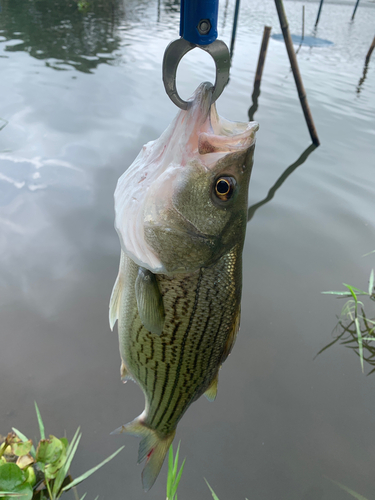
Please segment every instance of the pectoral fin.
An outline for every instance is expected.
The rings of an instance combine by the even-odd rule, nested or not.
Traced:
[[[119,316],[119,310],[123,285],[123,276],[124,256],[122,251],[121,255],[118,275],[115,282],[111,295],[109,309],[109,321],[111,330],[112,330]]]
[[[139,315],[143,324],[148,331],[154,334],[160,335],[163,329],[165,317],[162,295],[161,295],[155,275],[147,269],[140,267],[138,271],[138,275],[135,282],[135,292]]]
[[[216,399],[218,386],[218,372],[208,388],[205,392],[204,394],[209,401],[212,402]]]

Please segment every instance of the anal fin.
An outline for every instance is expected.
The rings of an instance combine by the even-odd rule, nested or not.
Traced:
[[[210,385],[204,394],[207,399],[211,402],[212,402],[216,399],[218,386],[218,373],[219,375],[218,371],[215,377],[212,381]]]

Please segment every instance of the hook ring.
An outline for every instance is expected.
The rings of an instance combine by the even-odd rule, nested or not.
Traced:
[[[197,47],[209,53],[214,60],[216,68],[216,76],[212,98],[214,103],[221,94],[229,80],[230,56],[228,48],[224,42],[217,40],[208,45],[197,45],[189,42],[182,37],[170,43],[165,50],[163,61],[163,81],[166,91],[172,102],[185,111],[189,107],[189,102],[182,99],[177,92],[176,83],[176,75],[178,65],[183,56],[191,50]]]

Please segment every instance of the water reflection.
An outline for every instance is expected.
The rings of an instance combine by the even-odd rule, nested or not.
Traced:
[[[80,8],[81,4],[71,0],[30,0],[26,3],[22,0],[2,0],[2,13],[0,17],[0,28],[5,39],[6,51],[11,52],[24,51],[29,53],[32,57],[43,60],[48,59],[47,65],[55,69],[65,69],[72,66],[79,71],[89,73],[101,63],[107,63],[113,58],[112,53],[119,47],[120,39],[117,30],[125,15],[125,9],[121,0],[110,0],[104,1],[94,0],[84,9]]]
[[[248,222],[252,219],[257,209],[270,201],[274,196],[276,192],[281,186],[288,177],[301,165],[305,162],[310,154],[315,150],[317,146],[311,144],[292,165],[289,166],[277,180],[274,185],[270,188],[266,197],[262,200],[257,203],[250,206],[248,210]],[[250,109],[249,112],[250,115]]]

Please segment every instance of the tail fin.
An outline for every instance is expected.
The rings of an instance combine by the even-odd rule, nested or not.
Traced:
[[[138,460],[138,465],[146,459],[146,463],[142,473],[142,482],[143,488],[146,492],[152,487],[159,473],[164,461],[167,452],[175,436],[175,431],[166,436],[162,437],[154,430],[146,426],[143,421],[142,415],[141,415],[128,424],[124,425],[112,432],[112,434],[119,434],[125,432],[133,435],[142,437],[139,447]]]

